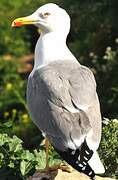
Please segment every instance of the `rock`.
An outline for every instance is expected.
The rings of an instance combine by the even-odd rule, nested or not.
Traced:
[[[35,172],[35,174],[31,177],[30,177],[26,180],[90,180],[90,178],[84,174],[82,173],[77,172],[79,171],[74,170],[73,169],[71,173],[63,171],[59,169],[60,170],[55,171],[47,172],[49,173],[39,171]],[[96,176],[96,180],[116,180],[111,178],[105,177],[104,177]]]

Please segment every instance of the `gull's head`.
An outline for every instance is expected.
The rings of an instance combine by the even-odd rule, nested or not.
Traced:
[[[32,24],[36,26],[40,29],[42,33],[55,32],[61,33],[65,33],[66,36],[69,32],[70,28],[70,18],[66,11],[58,6],[58,5],[51,3],[50,3],[42,6],[38,9],[32,14],[28,16],[15,19],[12,24],[13,27],[16,27],[26,25]]]

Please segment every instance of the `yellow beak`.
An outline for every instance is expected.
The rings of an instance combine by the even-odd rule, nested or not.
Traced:
[[[31,16],[26,16],[28,17],[24,17],[18,18],[13,21],[11,26],[14,27],[19,27],[25,25],[29,25],[34,24],[39,21],[35,20],[33,20],[32,21]]]

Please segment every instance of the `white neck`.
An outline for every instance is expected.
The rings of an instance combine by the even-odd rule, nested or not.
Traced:
[[[66,39],[65,37],[61,37],[60,34],[57,34],[53,32],[52,32],[45,34],[41,34],[41,35],[38,40],[36,45],[35,52],[35,56],[34,71],[37,67],[38,68],[50,63],[51,62],[57,60],[76,60],[76,59],[73,55],[68,48],[66,44]]]

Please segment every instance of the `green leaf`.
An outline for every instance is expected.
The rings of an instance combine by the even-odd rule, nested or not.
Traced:
[[[15,152],[19,151],[23,149],[22,146],[21,142],[22,144],[22,140],[17,137],[18,136],[13,136],[13,140],[12,138],[11,141],[9,144],[9,150],[13,152]]]
[[[8,121],[8,122],[3,123],[3,127],[6,128],[11,128],[13,124],[13,122],[12,121]]]
[[[29,150],[24,150],[21,156],[21,160],[22,159],[30,161],[35,161],[35,158],[33,153],[29,152]]]
[[[34,166],[30,163],[32,162],[28,162],[24,160],[22,160],[20,164],[20,170],[22,175],[24,176],[29,173],[29,172],[33,167]]]
[[[36,150],[34,150],[34,153],[36,157],[36,163],[37,161],[36,169],[41,169],[45,168],[46,163],[46,159],[45,155],[46,155],[44,150],[42,150],[39,152]]]
[[[14,163],[11,161],[9,165],[7,165],[11,168],[14,168]]]
[[[0,159],[3,159],[4,157],[3,153],[0,153]]]
[[[3,146],[7,141],[8,143],[8,135],[6,134],[0,134],[0,146]]]

